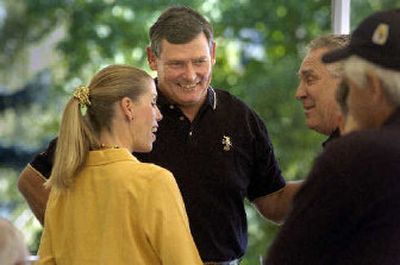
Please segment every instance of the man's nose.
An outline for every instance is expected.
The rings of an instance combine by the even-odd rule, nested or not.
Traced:
[[[160,120],[162,120],[163,117],[157,105],[156,108],[156,119],[158,123]]]
[[[303,85],[301,81],[300,83],[296,90],[295,97],[298,101],[299,100],[306,98],[307,95],[305,85],[304,87],[304,83]]]
[[[186,79],[192,81],[194,81],[196,78],[196,73],[195,68],[194,68],[192,63],[190,62],[186,64],[185,68],[185,72],[184,74]]]

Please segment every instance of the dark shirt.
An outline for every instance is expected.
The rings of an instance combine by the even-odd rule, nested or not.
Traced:
[[[163,115],[157,134],[157,140],[154,144],[152,153],[146,154],[134,154],[142,161],[149,161],[164,167],[173,172],[179,186],[185,202],[192,234],[201,256],[204,261],[225,261],[239,258],[244,254],[247,244],[247,225],[243,199],[247,197],[250,201],[281,189],[285,184],[273,152],[272,146],[265,127],[258,115],[238,99],[234,97],[227,92],[210,88],[208,92],[207,99],[192,123],[187,119],[179,108],[170,103],[163,95],[159,93],[158,105]]]
[[[329,136],[322,144],[323,148],[325,148],[327,144],[332,142],[334,140],[339,138],[340,136],[340,132],[339,128],[338,128],[334,130]]]
[[[400,264],[400,138],[400,110],[397,110],[389,120],[380,129],[370,129],[352,133],[341,137],[328,145],[323,152],[317,159],[304,185],[295,198],[292,212],[285,223],[271,247],[265,265],[311,265],[315,264],[334,265],[366,265],[370,264],[391,265]]]
[[[44,177],[47,179],[50,177],[53,163],[53,160],[55,153],[57,138],[56,138],[51,141],[50,142],[46,150],[42,152],[35,156],[33,160],[30,162],[31,166],[37,170]]]
[[[158,105],[164,118],[159,123],[156,142],[151,153],[134,153],[141,162],[151,162],[169,169],[174,175],[181,191],[188,214],[191,231],[203,261],[226,261],[240,258],[244,253],[247,246],[247,224],[244,203],[245,197],[251,201],[257,198],[274,192],[284,187],[285,183],[274,155],[273,149],[265,126],[257,114],[241,101],[227,92],[209,88],[206,101],[192,123],[187,119],[179,108],[172,104],[159,92]],[[31,164],[45,176],[49,176],[51,168],[51,162],[48,158],[51,148],[48,152],[37,156]]]

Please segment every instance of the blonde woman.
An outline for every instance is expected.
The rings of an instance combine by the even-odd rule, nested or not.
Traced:
[[[202,264],[191,235],[183,202],[175,180],[170,172],[153,164],[141,163],[130,153],[151,151],[159,121],[162,117],[156,105],[157,93],[153,79],[145,72],[136,68],[124,65],[113,65],[105,68],[95,75],[88,86],[80,86],[67,104],[63,114],[51,177],[46,184],[51,190],[45,216],[45,224],[39,250],[40,264],[78,265],[103,264],[117,265],[122,264],[148,265],[165,264]]]

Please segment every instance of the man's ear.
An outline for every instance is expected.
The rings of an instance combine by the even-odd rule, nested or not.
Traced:
[[[368,94],[369,93],[370,93],[372,97],[371,100],[373,99],[378,100],[386,99],[386,94],[383,86],[381,81],[376,74],[372,71],[368,71],[366,75],[367,81]]]
[[[150,67],[151,70],[156,71],[157,69],[157,60],[156,60],[157,58],[152,49],[150,48],[152,47],[147,47],[146,51],[147,53],[147,57],[148,63]]]
[[[120,104],[122,111],[123,115],[125,116],[128,121],[133,120],[135,114],[134,111],[134,102],[129,97],[125,97],[121,99]]]
[[[211,60],[213,66],[216,62],[216,44],[213,40],[211,50],[210,49],[211,54]]]

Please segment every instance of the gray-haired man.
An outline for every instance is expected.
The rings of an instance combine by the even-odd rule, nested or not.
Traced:
[[[298,72],[300,82],[296,92],[296,99],[301,102],[303,107],[307,126],[311,129],[325,135],[329,136],[328,140],[324,142],[324,144],[333,139],[339,137],[339,129],[342,119],[340,110],[336,100],[337,87],[341,81],[342,67],[342,63],[337,63],[330,65],[324,64],[321,60],[322,55],[327,52],[339,48],[345,47],[349,42],[349,35],[344,35],[328,34],[316,38],[311,41],[307,47],[308,52],[305,56]]]

